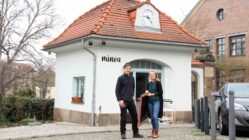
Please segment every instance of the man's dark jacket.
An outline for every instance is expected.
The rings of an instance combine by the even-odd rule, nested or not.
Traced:
[[[127,101],[131,101],[133,100],[134,92],[135,85],[134,81],[134,77],[131,75],[126,75],[124,74],[120,76],[117,81],[116,88],[115,93],[116,91],[116,96],[118,101],[123,100]]]

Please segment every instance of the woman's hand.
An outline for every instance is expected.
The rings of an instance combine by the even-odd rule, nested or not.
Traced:
[[[148,97],[153,96],[155,95],[152,93],[148,93],[147,96],[150,96]]]

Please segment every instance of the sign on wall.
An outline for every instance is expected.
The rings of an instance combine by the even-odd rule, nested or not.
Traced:
[[[214,77],[214,67],[205,67],[205,77],[209,77],[210,78]]]
[[[106,56],[102,56],[102,62],[113,62],[116,63],[114,62],[120,63],[121,62],[121,58],[119,57],[113,57],[108,55]]]

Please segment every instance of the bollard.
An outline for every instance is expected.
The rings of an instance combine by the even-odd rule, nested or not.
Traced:
[[[209,121],[208,106],[208,97],[204,97],[204,131],[206,135],[209,135]]]
[[[234,91],[229,91],[229,140],[236,140],[236,132],[235,125],[235,121],[234,117],[235,119],[234,104]]]
[[[200,115],[200,99],[198,99],[197,102],[197,125],[198,129],[201,129],[201,125],[199,124],[201,124]]]
[[[211,107],[210,111],[211,119],[211,140],[216,140],[216,120],[215,105],[215,97],[213,94],[211,97]]]
[[[194,113],[195,117],[195,127],[198,127],[198,117],[197,119],[198,116],[198,112],[197,114],[198,110],[198,106],[197,108],[198,104],[198,99],[195,99],[195,115]]]
[[[205,99],[201,98],[200,105],[200,120],[201,124],[200,122],[201,128],[201,132],[204,132],[204,100]]]

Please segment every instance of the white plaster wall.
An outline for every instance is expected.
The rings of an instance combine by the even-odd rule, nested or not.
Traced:
[[[56,56],[56,85],[55,104],[55,108],[60,108],[74,110],[74,111],[91,112],[92,94],[92,86],[93,60],[93,56],[89,54],[89,53],[82,49],[78,49],[70,52],[64,53],[57,53]],[[77,104],[71,103],[71,99],[73,96],[73,77],[78,77],[80,76],[85,76],[85,85],[84,104]]]
[[[197,87],[198,85],[197,90],[198,94],[198,98],[200,98],[204,97],[204,72],[203,68],[192,68],[192,72],[194,72],[194,73],[197,77],[197,85],[198,83]]]
[[[116,83],[118,76],[123,74],[122,66],[127,62],[139,59],[148,59],[155,60],[159,61],[164,64],[162,78],[164,93],[164,97],[171,99],[175,102],[173,104],[176,111],[191,111],[191,52],[187,52],[161,51],[157,51],[136,49],[132,49],[112,48],[104,47],[99,49],[98,53],[97,64],[97,85],[96,92],[97,90],[96,109],[98,114],[98,107],[101,106],[102,108],[102,113],[120,113],[119,108],[117,100],[116,101],[115,90]],[[106,62],[102,62],[101,59],[102,56],[107,56],[107,55],[115,57],[121,57],[121,63]]]

